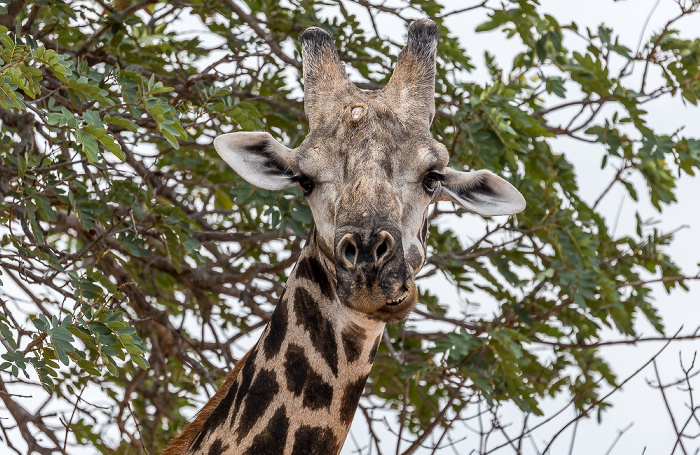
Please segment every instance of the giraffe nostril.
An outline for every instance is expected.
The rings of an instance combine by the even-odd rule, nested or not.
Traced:
[[[348,243],[345,248],[344,255],[345,260],[351,264],[354,264],[357,254],[357,250],[353,243]]]
[[[380,260],[388,250],[388,246],[387,246],[386,242],[382,242],[377,248],[376,252],[377,258],[377,260]]]
[[[374,256],[375,254],[375,264],[378,265],[390,256],[394,245],[394,240],[392,236],[386,231],[381,231],[378,235],[378,239],[375,245]]]
[[[341,265],[349,269],[353,269],[356,265],[358,255],[359,251],[353,234],[349,233],[344,235],[337,245],[336,256]]]
[[[389,232],[382,230],[363,239],[360,234],[353,232],[342,235],[337,244],[335,250],[336,263],[346,269],[353,270],[357,268],[368,267],[378,267],[385,263],[392,257],[394,252],[395,240]]]

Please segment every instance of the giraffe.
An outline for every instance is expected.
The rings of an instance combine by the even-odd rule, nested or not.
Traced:
[[[486,216],[516,214],[525,208],[525,200],[514,186],[487,170],[463,172],[447,168],[448,150],[432,138],[429,131],[435,112],[434,91],[438,27],[427,18],[413,22],[391,78],[384,88],[374,91],[361,91],[347,79],[330,34],[315,26],[301,33],[304,86],[304,107],[309,123],[309,133],[300,146],[291,150],[264,132],[227,133],[214,139],[214,147],[231,168],[253,185],[275,191],[295,185],[301,189],[311,208],[315,223],[269,322],[255,346],[236,365],[215,395],[162,455],[273,454],[338,454],[342,448],[377,351],[385,325],[404,319],[416,305],[419,296],[413,280],[425,262],[429,205],[439,200],[451,200],[471,212]]]

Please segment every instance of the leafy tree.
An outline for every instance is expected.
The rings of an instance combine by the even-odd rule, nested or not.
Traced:
[[[227,169],[210,144],[223,132],[265,130],[293,148],[308,131],[302,107],[298,33],[317,24],[333,33],[340,54],[357,86],[371,90],[386,84],[401,44],[380,39],[376,28],[364,29],[347,1],[191,0],[187,2],[154,0],[2,0],[0,22],[0,339],[4,348],[0,370],[1,425],[6,445],[17,452],[70,453],[79,445],[101,453],[157,452],[172,438],[215,387],[269,317],[313,220],[299,190],[276,193],[254,188]],[[637,49],[604,26],[589,31],[542,13],[536,0],[480,3],[452,13],[433,0],[406,0],[394,8],[376,0],[358,2],[374,18],[433,17],[441,26],[434,135],[451,149],[453,167],[493,169],[510,180],[526,197],[529,207],[515,218],[492,220],[484,236],[466,245],[454,230],[434,222],[429,238],[430,259],[421,277],[443,274],[456,289],[499,303],[494,317],[477,318],[424,288],[420,305],[408,322],[388,327],[357,418],[366,417],[372,436],[375,411],[391,409],[407,453],[413,453],[439,425],[448,429],[472,407],[496,410],[500,403],[513,402],[525,413],[540,414],[541,398],[565,394],[585,416],[608,406],[600,387],[621,385],[600,354],[600,331],[605,327],[635,338],[635,320],[646,319],[665,337],[649,284],[661,280],[668,291],[688,281],[666,250],[674,234],[660,232],[638,215],[636,235],[616,235],[597,205],[612,187],[622,185],[633,200],[647,193],[657,211],[675,203],[676,182],[700,168],[700,141],[681,132],[661,133],[648,123],[644,105],[661,97],[680,97],[695,107],[700,97],[700,39],[683,39],[673,27],[678,20],[700,10],[699,2],[678,0],[678,16]],[[487,85],[468,82],[475,63],[443,23],[447,16],[489,12],[479,31],[503,30],[521,50],[506,71],[490,53],[484,57],[492,79]],[[549,145],[559,135],[594,144],[605,152],[601,167],[617,169],[613,181],[594,204],[582,200],[572,164]],[[464,214],[442,204],[431,215],[439,220]],[[567,49],[572,36],[589,43],[583,53]],[[656,87],[646,79],[653,70],[663,75],[665,84]],[[572,109],[568,125],[553,123],[564,108]],[[25,402],[27,394],[44,403],[36,412]]]

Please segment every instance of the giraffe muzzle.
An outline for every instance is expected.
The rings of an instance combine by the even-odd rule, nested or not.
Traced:
[[[399,231],[392,232],[388,229],[380,229],[368,235],[353,227],[338,230],[336,236],[335,257],[337,281],[337,293],[342,302],[348,307],[371,315],[386,322],[395,322],[405,317],[413,308],[417,300],[417,294],[412,275],[404,257]]]

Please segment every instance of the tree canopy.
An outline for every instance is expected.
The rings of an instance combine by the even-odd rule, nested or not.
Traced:
[[[516,186],[529,203],[520,215],[488,221],[483,236],[470,243],[444,220],[465,215],[451,205],[437,205],[431,213],[428,262],[420,278],[443,275],[455,289],[498,304],[492,316],[476,316],[432,290],[423,287],[417,311],[404,323],[388,326],[356,418],[367,420],[372,440],[375,411],[392,410],[392,422],[410,454],[434,431],[444,432],[469,414],[512,401],[525,413],[540,414],[543,397],[566,395],[583,415],[593,415],[609,405],[600,387],[621,383],[599,352],[601,331],[607,327],[626,337],[636,337],[635,320],[646,319],[665,337],[650,285],[661,280],[668,291],[698,276],[681,270],[666,250],[674,234],[660,231],[638,214],[636,234],[616,234],[598,203],[613,188],[623,186],[630,199],[649,198],[656,210],[675,204],[677,182],[700,168],[700,140],[685,131],[662,132],[647,122],[646,104],[663,97],[677,97],[696,107],[700,96],[700,38],[680,36],[674,24],[700,9],[698,1],[678,0],[676,17],[640,44],[622,42],[611,28],[583,29],[544,13],[536,0],[476,2],[456,12],[433,0],[375,1],[163,0],[2,0],[0,7],[0,339],[4,348],[0,368],[1,425],[5,444],[17,452],[68,453],[83,445],[95,453],[158,453],[203,403],[268,320],[313,220],[300,190],[272,192],[252,187],[228,169],[213,149],[212,140],[224,132],[265,130],[290,147],[298,145],[309,129],[303,111],[299,34],[309,26],[321,26],[332,34],[352,81],[365,90],[385,85],[403,42],[388,41],[376,24],[383,16],[407,24],[415,17],[431,17],[440,27],[433,135],[448,147],[455,169],[493,169]],[[607,188],[593,204],[582,199],[575,167],[550,145],[555,137],[567,137],[603,150],[602,168],[616,170]],[[489,15],[477,32],[503,31],[519,51],[511,63],[491,54],[471,56],[445,24],[448,17],[478,13]],[[475,83],[469,73],[484,64],[492,80]],[[569,49],[571,39],[586,41],[585,51]],[[371,18],[371,27],[362,26],[357,7]],[[44,404],[37,410],[25,402],[28,395]],[[664,83],[656,85],[650,75],[661,75]]]

